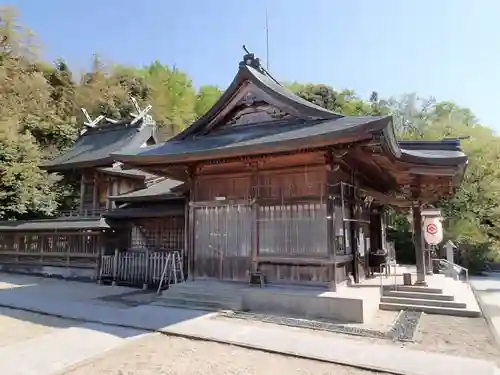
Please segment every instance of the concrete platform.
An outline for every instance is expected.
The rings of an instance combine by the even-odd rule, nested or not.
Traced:
[[[367,286],[369,285],[381,287],[383,295],[380,302],[379,308],[382,310],[397,311],[404,310],[411,310],[420,311],[430,314],[445,315],[467,317],[480,317],[482,314],[470,285],[464,281],[459,281],[441,274],[426,275],[427,286],[407,286],[403,285],[403,273],[410,273],[414,282],[416,279],[416,271],[415,266],[398,266],[395,274],[389,277],[385,277],[367,280],[363,285]]]
[[[389,277],[378,277],[366,280],[360,284],[348,286],[338,286],[337,293],[323,289],[308,287],[269,285],[263,288],[257,286],[251,287],[245,283],[238,283],[202,280],[191,281],[172,286],[170,290],[164,292],[160,303],[170,307],[195,308],[215,311],[223,309],[296,316],[308,319],[326,319],[344,323],[366,323],[379,309],[392,311],[409,310],[421,311],[430,314],[439,314],[456,316],[477,317],[481,316],[481,312],[469,284],[440,275],[427,276],[428,287],[403,285],[403,273],[415,271],[411,266],[397,266],[394,274]]]
[[[64,333],[38,337],[29,345],[17,344],[9,348],[0,348],[0,370],[0,374],[41,375],[81,360],[96,353],[111,349],[126,339],[140,337],[144,331],[157,331],[189,338],[197,338],[249,348],[365,368],[371,370],[408,375],[432,375],[444,372],[456,375],[500,375],[497,368],[492,364],[485,361],[436,353],[432,353],[381,344],[371,344],[338,336],[320,335],[313,331],[273,325],[261,326],[240,321],[214,320],[214,315],[199,311],[169,308],[147,304],[130,308],[123,308],[99,301],[100,297],[134,291],[128,288],[103,286],[31,277],[0,274],[0,304],[12,308],[79,320],[74,325],[86,324],[78,330],[71,329]],[[357,297],[362,298],[364,292],[381,289],[372,287],[346,288],[344,293],[360,292]],[[235,289],[241,289],[240,285],[220,290],[224,297],[231,297]],[[490,290],[499,290],[498,284],[483,285],[486,294]],[[28,354],[31,360],[18,365]]]
[[[172,286],[169,290],[163,292],[160,303],[171,307],[182,307],[197,308],[209,310],[220,310],[225,309],[296,316],[312,319],[326,319],[349,323],[365,323],[377,312],[380,295],[380,289],[342,288],[337,292],[331,292],[324,289],[308,287],[270,285],[263,288],[250,286],[246,284],[200,280],[201,281],[192,281]]]

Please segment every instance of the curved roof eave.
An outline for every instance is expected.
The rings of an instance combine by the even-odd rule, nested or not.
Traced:
[[[388,126],[383,129],[381,138],[382,146],[394,159],[412,164],[428,165],[435,166],[460,166],[466,164],[468,159],[466,155],[461,150],[449,150],[443,151],[434,149],[434,150],[417,149],[411,150],[401,148],[394,131],[394,128],[391,122]]]

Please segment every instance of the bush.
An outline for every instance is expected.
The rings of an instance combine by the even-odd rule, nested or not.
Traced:
[[[404,231],[388,230],[387,237],[388,241],[393,241],[395,245],[396,257],[398,263],[403,264],[416,264],[415,246],[413,242],[412,233],[408,231]]]

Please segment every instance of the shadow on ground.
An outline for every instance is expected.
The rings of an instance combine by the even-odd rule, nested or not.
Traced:
[[[153,292],[145,292],[130,288],[122,287],[103,286],[95,284],[23,275],[0,273],[0,318],[3,316],[41,326],[56,328],[77,328],[97,331],[122,338],[130,338],[151,331],[156,331],[163,328],[207,315],[207,311],[170,308],[151,305],[157,295]]]

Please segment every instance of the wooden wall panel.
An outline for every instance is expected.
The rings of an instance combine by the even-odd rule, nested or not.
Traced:
[[[250,175],[245,176],[231,177],[212,177],[204,176],[195,180],[195,201],[214,201],[218,197],[226,197],[227,200],[236,200],[249,199],[252,195],[251,179]]]

